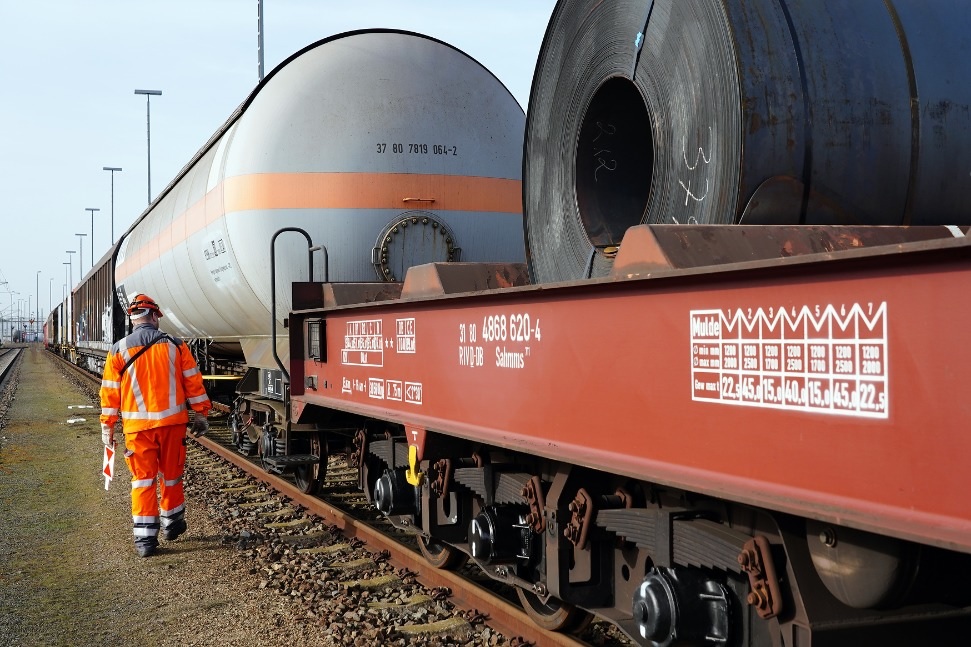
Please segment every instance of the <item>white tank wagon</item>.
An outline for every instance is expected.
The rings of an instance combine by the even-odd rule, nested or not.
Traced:
[[[433,38],[403,31],[371,30],[345,33],[317,42],[292,56],[267,77],[125,235],[118,252],[115,276],[120,301],[138,292],[152,295],[163,307],[162,329],[184,338],[209,340],[219,348],[241,353],[249,367],[276,369],[270,342],[271,299],[269,245],[276,230],[298,226],[329,251],[328,280],[335,282],[401,281],[408,266],[437,261],[523,261],[521,178],[525,113],[497,77],[463,52]],[[291,282],[307,280],[307,242],[301,235],[284,234],[276,241],[277,348],[284,363],[288,355],[282,319],[291,307]],[[315,256],[315,280],[323,280],[323,258]]]

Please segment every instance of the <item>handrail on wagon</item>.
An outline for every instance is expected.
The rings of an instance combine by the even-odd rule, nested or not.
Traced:
[[[308,280],[313,282],[313,252],[322,250],[324,254],[324,282],[328,282],[328,256],[326,247],[322,245],[314,246],[310,234],[300,227],[285,227],[275,232],[271,239],[270,249],[271,271],[271,331],[272,355],[283,375],[286,383],[290,384],[290,374],[279,357],[277,350],[276,310],[275,261],[275,243],[278,236],[283,233],[291,231],[300,233],[306,238],[308,245]]]

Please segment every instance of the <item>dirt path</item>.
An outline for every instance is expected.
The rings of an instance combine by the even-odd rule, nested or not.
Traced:
[[[276,645],[329,644],[322,628],[295,615],[297,611],[279,594],[258,588],[258,581],[239,555],[221,541],[220,531],[205,516],[203,503],[193,499],[192,487],[187,486],[188,533],[149,559],[138,558],[133,551],[129,494],[130,477],[119,455],[115,480],[107,493],[100,475],[102,450],[98,420],[99,409],[70,409],[72,405],[98,405],[73,382],[45,351],[35,345],[23,356],[17,378],[17,390],[0,433],[0,643],[7,645]],[[69,424],[71,417],[84,417],[86,421]]]

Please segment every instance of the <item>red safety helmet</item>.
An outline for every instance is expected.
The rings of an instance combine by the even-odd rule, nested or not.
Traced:
[[[135,318],[139,318],[151,312],[155,312],[158,317],[163,317],[162,313],[157,303],[152,298],[140,293],[133,297],[127,310],[130,317]]]

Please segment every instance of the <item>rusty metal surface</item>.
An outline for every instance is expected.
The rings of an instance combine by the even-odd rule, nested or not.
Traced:
[[[475,292],[528,285],[529,281],[526,265],[522,263],[432,263],[410,268],[407,274],[402,289],[402,298],[426,297],[469,292]]]
[[[401,283],[383,282],[348,283],[336,283],[296,282],[292,284],[293,309],[298,311],[316,308],[334,308],[352,304],[368,303],[396,299],[401,295]]]
[[[596,281],[501,290],[494,293],[408,301],[337,312],[327,319],[329,364],[304,363],[328,388],[295,398],[295,411],[308,403],[354,412],[746,503],[971,553],[971,512],[964,497],[971,484],[963,459],[971,453],[971,404],[961,393],[971,379],[971,351],[962,336],[971,326],[971,304],[959,288],[971,284],[971,241],[963,237],[663,272],[649,279]],[[348,348],[348,331],[363,332],[378,351],[362,353]],[[407,347],[396,344],[402,318],[410,321]]]
[[[329,283],[324,285],[323,295],[325,308],[334,308],[346,305],[390,300],[399,298],[401,293],[401,283]]]
[[[729,227],[710,225],[642,225],[628,229],[620,246],[611,276],[620,277],[651,271],[700,267],[773,259],[812,254],[829,254],[849,250],[954,238],[956,233],[966,232],[968,228],[924,227],[787,226],[740,226]]]
[[[738,561],[743,571],[748,575],[750,586],[750,592],[747,598],[747,603],[756,608],[760,617],[766,619],[779,616],[784,607],[784,602],[775,565],[772,556],[769,542],[764,536],[758,535],[747,542],[738,556]]]

